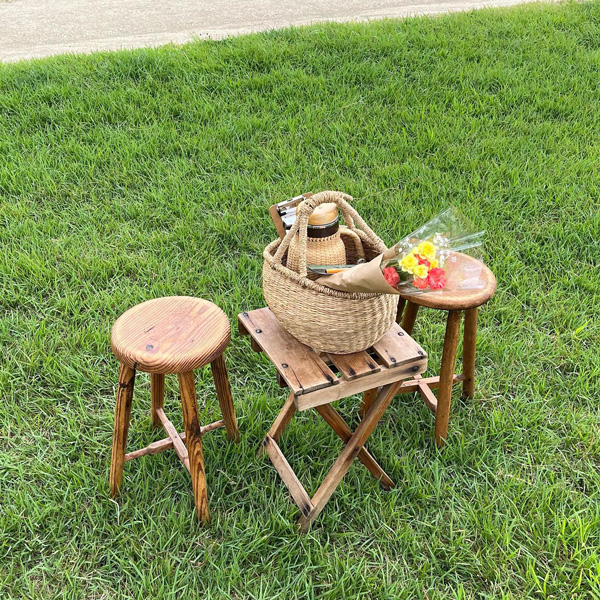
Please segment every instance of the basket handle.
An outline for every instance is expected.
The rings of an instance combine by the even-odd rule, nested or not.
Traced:
[[[297,209],[295,222],[288,232],[274,255],[274,260],[281,263],[284,254],[295,235],[299,232],[298,254],[299,274],[302,278],[307,276],[306,256],[308,219],[316,207],[324,203],[335,203],[340,209],[349,230],[361,229],[371,241],[376,243],[379,239],[363,220],[358,213],[348,202],[353,200],[351,196],[338,191],[324,191],[316,194],[300,203]]]
[[[352,230],[346,227],[340,227],[340,236],[342,237],[346,236],[352,239],[354,243],[356,250],[359,259],[365,259],[365,254],[364,249],[362,243],[362,241],[358,235],[355,230]]]

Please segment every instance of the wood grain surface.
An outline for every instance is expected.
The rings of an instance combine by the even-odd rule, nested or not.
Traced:
[[[128,434],[135,379],[135,371],[126,365],[122,364],[120,366],[118,386],[116,396],[114,427],[112,451],[109,479],[110,488],[113,496],[117,496],[121,487],[126,445]]]
[[[267,355],[294,394],[295,407],[299,410],[303,410],[332,402],[347,396],[394,382],[424,372],[427,366],[427,353],[395,322],[383,339],[370,350],[349,355],[336,355],[328,352],[322,356],[296,339],[287,332],[267,307],[238,315],[239,331],[245,335],[249,335]],[[340,369],[340,377],[326,364],[325,359]],[[379,364],[368,354],[371,350],[379,356],[383,364]]]
[[[226,429],[228,440],[238,442],[240,441],[240,437],[235,412],[227,370],[223,355],[219,355],[216,359],[211,362],[211,369],[218,399]]]
[[[382,369],[365,351],[344,355],[328,353],[327,356],[341,373],[345,379],[349,380],[354,379],[368,375],[372,373],[378,372]]]
[[[425,351],[395,322],[388,331],[372,348],[388,368],[395,368],[412,362],[419,357],[427,357]]]
[[[436,445],[441,448],[444,444],[447,436],[449,416],[452,392],[456,354],[460,330],[460,324],[462,317],[462,311],[449,311],[446,328],[439,381],[439,387],[436,410],[435,435]]]
[[[230,325],[226,315],[221,309],[212,303],[202,299],[182,296],[155,299],[142,303],[125,312],[114,324],[111,334],[111,343],[113,352],[119,361],[134,369],[152,373],[178,373],[191,371],[207,364],[223,353],[230,340]]]
[[[242,334],[250,334],[261,349],[269,358],[295,395],[301,395],[329,386],[339,384],[339,379],[319,356],[315,351],[300,342],[285,330],[268,307],[238,315],[240,330]]]
[[[204,461],[202,449],[202,429],[199,422],[197,408],[197,403],[193,371],[178,374],[185,432],[191,479],[197,514],[203,523],[207,523],[209,519],[209,513]]]

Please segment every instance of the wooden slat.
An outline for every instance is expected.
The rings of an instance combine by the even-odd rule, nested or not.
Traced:
[[[424,350],[395,322],[388,332],[372,347],[375,352],[384,362],[388,368],[394,368],[411,362],[416,359],[427,356]]]
[[[295,396],[296,407],[300,411],[332,402],[351,395],[360,393],[368,389],[380,387],[417,374],[423,373],[427,367],[427,357],[420,357],[416,361],[393,368],[384,368],[378,373],[365,377],[343,382],[339,385],[317,390],[307,394]],[[414,387],[413,391],[417,391],[417,383],[411,382]]]
[[[302,395],[324,388],[328,388],[340,383],[338,378],[317,354],[312,349],[298,341],[286,331],[268,308],[264,308],[238,315],[241,333],[248,332],[266,354],[296,396]]]
[[[365,351],[351,354],[334,354],[326,353],[331,361],[339,370],[346,380],[355,379],[378,372],[382,369]]]
[[[310,498],[308,494],[296,476],[276,442],[268,434],[263,441],[263,445],[271,461],[303,515],[308,516],[314,508]]]
[[[190,471],[190,463],[187,449],[180,437],[177,431],[171,422],[167,417],[162,408],[158,408],[156,413],[160,420],[166,433],[172,440],[174,449],[184,466]]]

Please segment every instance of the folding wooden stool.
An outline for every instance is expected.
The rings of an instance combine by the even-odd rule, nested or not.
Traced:
[[[268,307],[238,315],[239,332],[251,335],[251,347],[258,352],[264,352],[277,369],[279,384],[290,388],[290,395],[265,438],[262,445],[302,514],[299,521],[301,531],[306,532],[325,506],[347,472],[355,458],[359,459],[384,488],[391,488],[395,484],[364,446],[397,392],[417,391],[419,383],[427,380],[420,377],[427,367],[427,356],[424,350],[396,323],[379,342],[366,351],[347,355],[321,354],[303,344],[285,331]],[[312,499],[298,479],[279,447],[278,441],[295,412],[315,408],[346,445]],[[336,400],[374,388],[381,388],[370,404],[356,430],[352,432],[342,417],[330,404]]]

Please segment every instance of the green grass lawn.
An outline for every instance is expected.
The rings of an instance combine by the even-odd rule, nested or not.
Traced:
[[[315,26],[180,47],[60,58],[0,66],[0,599],[309,598],[600,598],[600,213],[600,4],[574,3],[364,24]],[[117,366],[109,345],[110,324],[129,306],[149,298],[176,294],[204,296],[222,306],[233,322],[238,311],[262,306],[261,251],[276,236],[267,212],[268,205],[306,190],[341,189],[353,195],[358,210],[389,244],[450,204],[488,231],[487,261],[498,277],[498,293],[480,314],[476,399],[465,403],[455,393],[448,444],[441,452],[433,446],[433,419],[418,397],[397,398],[369,444],[398,487],[385,494],[361,465],[355,464],[308,536],[296,534],[298,512],[268,461],[256,458],[255,450],[285,399],[268,361],[235,332],[227,358],[242,437],[240,446],[228,445],[222,430],[204,438],[212,522],[203,529],[195,518],[189,477],[171,451],[126,464],[123,493],[117,504],[108,498],[108,474]],[[282,448],[312,493],[340,451],[340,442],[319,416],[310,411],[296,417],[282,440]],[[158,438],[149,423],[149,381],[141,374],[134,403],[129,448],[140,447]],[[442,315],[423,311],[414,336],[431,354],[429,373],[437,372],[444,328]],[[200,412],[207,423],[219,414],[209,370],[198,375]],[[174,378],[168,380],[167,409],[182,427]],[[356,421],[358,404],[354,398],[340,407]]]

